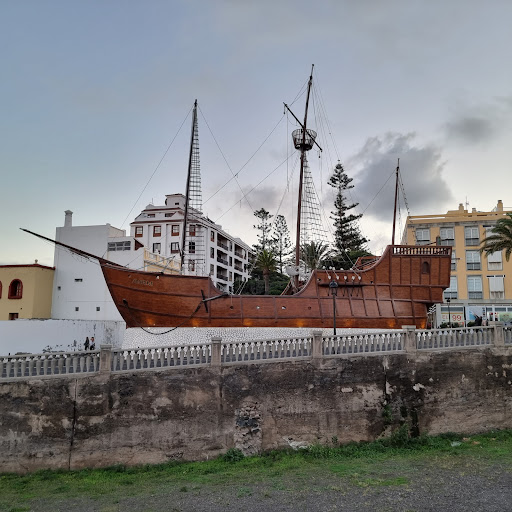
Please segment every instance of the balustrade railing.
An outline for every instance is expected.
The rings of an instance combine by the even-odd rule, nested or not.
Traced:
[[[352,335],[330,336],[323,338],[323,343],[322,352],[324,356],[340,355],[345,354],[356,354],[399,351],[403,349],[403,341],[404,333],[400,331],[395,332],[377,333]]]
[[[493,327],[484,327],[444,329],[424,330],[416,331],[417,349],[436,349],[493,345],[495,340],[495,331]]]
[[[416,330],[414,326],[404,326],[403,330],[322,336],[322,331],[312,331],[311,336],[235,342],[227,342],[217,337],[206,343],[136,349],[121,349],[102,344],[99,351],[46,353],[42,354],[19,354],[12,356],[0,356],[0,380],[9,380],[48,377],[89,375],[97,373],[131,372],[145,370],[160,370],[198,366],[218,367],[223,365],[300,360],[318,361],[325,358],[359,356],[395,353],[406,353],[413,354],[419,351],[438,350],[454,350],[492,347],[508,351],[512,346],[512,327],[497,324],[488,326],[448,329]]]
[[[99,351],[89,351],[87,352],[68,352],[33,354],[20,354],[12,356],[0,356],[0,379],[23,378],[31,378],[51,376],[86,374],[94,373],[99,371]]]
[[[200,345],[190,345],[140,349],[116,349],[112,350],[111,363],[111,371],[115,372],[124,371],[152,369],[178,367],[196,365],[206,365],[210,363],[211,359],[211,344],[202,344]]]
[[[270,360],[284,359],[310,357],[312,348],[312,338],[309,337],[305,338],[298,338],[236,342],[222,343],[221,360],[221,364],[231,363]]]

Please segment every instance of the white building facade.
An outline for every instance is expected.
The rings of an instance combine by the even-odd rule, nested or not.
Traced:
[[[180,265],[184,245],[184,256],[183,275],[209,275],[217,288],[225,292],[236,292],[234,282],[248,280],[250,270],[249,261],[252,249],[240,239],[232,236],[225,232],[220,225],[216,224],[196,210],[189,211],[184,244],[183,239],[185,200],[185,196],[181,194],[167,195],[164,206],[148,205],[131,224],[131,234],[134,240],[139,241],[154,254],[159,254],[162,258],[172,260],[176,265]]]
[[[97,260],[85,258],[56,245],[54,256],[55,273],[53,282],[52,319],[101,320],[110,320],[123,321],[111,298],[110,293],[105,283],[102,272]],[[64,226],[56,228],[56,241],[63,243],[117,263],[134,268],[140,268],[143,264],[144,249],[130,237],[126,236],[126,232],[108,224],[92,226],[72,226],[72,213],[69,209],[66,213]]]

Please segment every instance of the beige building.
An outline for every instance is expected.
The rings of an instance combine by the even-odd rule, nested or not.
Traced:
[[[502,251],[487,256],[479,251],[483,239],[489,234],[498,219],[504,217],[508,210],[503,207],[503,203],[500,199],[492,211],[485,212],[477,211],[474,207],[470,212],[460,203],[458,210],[449,211],[445,214],[408,217],[402,243],[417,245],[449,245],[453,246],[451,280],[449,289],[444,292],[445,306],[437,308],[440,321],[464,324],[469,321],[474,321],[476,315],[492,320],[512,321],[512,259],[507,263]]]
[[[33,265],[0,265],[0,320],[7,320],[39,318],[51,318],[52,291],[54,274],[54,268],[38,264],[37,260]]]

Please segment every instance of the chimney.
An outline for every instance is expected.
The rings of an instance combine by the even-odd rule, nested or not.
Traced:
[[[72,227],[72,216],[73,212],[69,210],[66,210],[65,212],[65,216],[64,227]]]
[[[461,203],[459,203],[459,207],[458,210],[460,213],[464,213],[465,209],[464,211],[464,205]]]
[[[497,211],[499,212],[503,212],[503,203],[501,199],[499,201],[498,199],[497,206]]]

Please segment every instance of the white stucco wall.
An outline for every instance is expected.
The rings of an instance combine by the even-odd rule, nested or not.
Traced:
[[[108,344],[118,347],[122,346],[125,329],[125,322],[76,320],[27,320],[20,319],[13,321],[0,321],[0,356],[7,355],[13,355],[19,352],[30,353],[42,353],[45,348],[49,346],[55,351],[70,351],[82,347],[86,337],[94,336],[97,350],[101,344]]]
[[[54,258],[55,273],[53,287],[52,319],[67,319],[109,321],[123,321],[113,302],[97,260],[89,259],[75,254],[64,248],[56,246]],[[56,228],[56,240],[71,246],[124,265],[136,268],[142,266],[143,254],[143,248],[136,251],[121,251],[107,252],[108,242],[114,240],[120,241],[132,239],[124,236],[124,232],[107,224],[94,226],[67,226]]]

